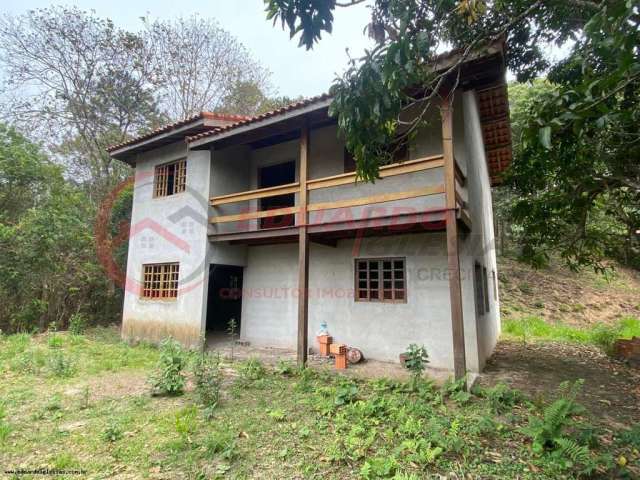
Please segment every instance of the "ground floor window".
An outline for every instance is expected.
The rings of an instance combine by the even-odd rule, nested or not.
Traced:
[[[143,265],[143,281],[142,298],[176,298],[178,291],[179,267],[179,263],[165,263],[161,264],[147,264]]]
[[[476,262],[474,266],[474,289],[476,309],[478,315],[483,315],[490,311],[489,285],[487,268]]]
[[[474,265],[474,288],[476,309],[477,315],[484,315],[485,311],[485,304],[484,299],[485,295],[484,288],[485,283],[482,278],[482,267],[477,261]]]
[[[406,270],[404,258],[376,258],[374,259],[356,259],[355,268],[355,288],[356,292],[355,301],[381,302],[406,302]]]

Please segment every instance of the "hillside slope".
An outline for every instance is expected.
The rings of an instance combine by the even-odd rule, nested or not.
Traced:
[[[555,262],[545,269],[536,270],[527,265],[510,258],[502,257],[498,259],[501,311],[503,321],[531,315],[538,316],[548,322],[560,322],[578,327],[587,327],[599,323],[612,324],[621,318],[630,316],[640,318],[640,272],[618,266],[610,280],[589,271],[575,273]]]

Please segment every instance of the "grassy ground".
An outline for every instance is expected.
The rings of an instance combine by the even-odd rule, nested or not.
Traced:
[[[573,478],[588,468],[601,476],[633,478],[640,470],[640,429],[611,431],[593,423],[582,413],[560,417],[559,423],[551,420],[549,404],[554,398],[532,400],[501,385],[467,394],[450,384],[440,388],[423,381],[416,392],[404,384],[385,380],[363,381],[311,370],[299,371],[287,364],[268,369],[257,362],[223,364],[222,400],[209,418],[198,402],[190,381],[184,396],[152,397],[146,381],[159,357],[158,349],[144,345],[132,347],[118,341],[115,331],[104,329],[82,336],[62,334],[4,336],[0,341],[0,466],[5,470],[21,468],[81,469],[88,478],[378,478],[419,479],[435,473],[504,478]],[[543,418],[553,437],[566,439],[537,451],[536,442],[546,435],[536,422]]]
[[[614,341],[619,338],[629,339],[635,336],[640,336],[640,319],[632,317],[625,317],[610,325],[599,325],[587,326],[582,328],[559,322],[546,321],[540,317],[534,316],[522,316],[524,317],[506,319],[502,325],[503,337],[517,339],[523,342],[534,340],[569,342],[596,346],[607,352],[611,352]]]

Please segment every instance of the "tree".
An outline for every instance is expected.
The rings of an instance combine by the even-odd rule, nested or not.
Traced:
[[[43,139],[56,153],[65,157],[77,178],[92,180],[102,192],[129,172],[123,165],[113,161],[104,149],[107,145],[120,142],[138,131],[151,128],[161,120],[154,96],[154,73],[151,67],[149,46],[142,37],[116,28],[110,20],[104,20],[75,8],[51,7],[32,11],[18,17],[6,15],[0,18],[0,62],[5,70],[6,92],[15,92],[7,100],[5,115],[33,135]]]
[[[303,99],[302,97],[292,98],[284,96],[280,97],[270,97],[266,95],[259,85],[253,82],[238,82],[222,100],[221,105],[217,110],[223,113],[247,115],[257,115],[273,110]]]
[[[269,72],[252,59],[247,51],[238,40],[212,20],[206,20],[196,16],[187,18],[179,18],[173,21],[145,21],[147,41],[154,49],[154,67],[158,72],[160,87],[159,93],[162,106],[170,118],[175,119],[185,118],[201,111],[217,111],[227,98],[240,88],[250,86],[262,95],[268,88]],[[253,111],[258,107],[246,100],[242,106],[245,111]]]
[[[400,115],[409,106],[419,104],[422,112],[426,112],[438,95],[445,76],[455,78],[460,64],[472,51],[491,41],[506,36],[508,43],[506,62],[519,81],[529,80],[548,71],[554,88],[531,108],[522,124],[522,145],[517,147],[512,178],[515,190],[523,199],[515,213],[523,226],[529,252],[532,256],[547,247],[559,250],[571,266],[592,265],[597,267],[609,243],[600,226],[598,234],[588,227],[599,211],[618,217],[632,244],[631,232],[638,228],[637,114],[638,62],[638,6],[636,1],[610,0],[507,0],[492,2],[481,0],[373,0],[368,30],[376,45],[361,58],[351,60],[346,71],[332,86],[333,100],[330,110],[338,119],[338,124],[356,161],[358,174],[364,180],[375,180],[380,165],[390,160],[394,150],[387,147],[398,143],[398,134],[410,138],[423,122],[420,112],[412,121],[402,122]],[[323,32],[331,32],[334,12],[338,7],[349,7],[362,1],[268,0],[267,17],[287,28],[292,37],[300,33],[300,45],[310,49],[320,39]],[[458,48],[458,62],[444,72],[434,72],[427,67],[444,47]],[[553,43],[556,47],[576,44],[568,60],[554,63],[545,57],[542,46]],[[616,212],[602,207],[617,203],[621,204]]]
[[[121,302],[121,294],[110,295],[107,281],[95,257],[92,233],[87,226],[93,220],[93,211],[85,191],[66,182],[61,167],[52,163],[39,148],[14,130],[0,124],[0,239],[0,330],[43,330],[54,320],[58,327],[64,327],[72,314],[81,312],[92,316],[94,321],[113,321]]]
[[[412,137],[420,126],[425,123],[426,114],[439,94],[445,78],[454,77],[460,65],[476,48],[506,35],[510,37],[507,64],[522,80],[531,78],[548,65],[539,45],[554,38],[561,43],[579,32],[590,16],[593,3],[581,0],[511,0],[496,2],[480,0],[446,0],[442,1],[414,0],[374,0],[371,10],[371,20],[367,28],[376,45],[360,59],[352,59],[345,73],[337,79],[331,89],[334,99],[330,110],[338,119],[338,124],[355,159],[359,176],[365,180],[375,180],[379,166],[393,158],[394,151],[389,145],[401,146],[403,140]],[[359,0],[317,2],[313,0],[268,0],[267,17],[289,29],[290,35],[300,34],[300,44],[309,49],[319,40],[323,31],[331,32],[334,10],[338,7],[347,7],[363,2]],[[459,61],[443,72],[435,72],[427,67],[446,46],[460,49]],[[410,105],[419,105],[420,110],[411,121],[403,122],[399,116]]]
[[[553,87],[536,95],[528,107],[517,154],[511,173],[511,181],[519,200],[515,203],[513,213],[524,229],[524,254],[531,259],[546,259],[548,250],[560,252],[570,266],[577,268],[588,264],[602,270],[604,256],[614,256],[629,264],[640,267],[640,243],[637,232],[640,225],[640,91],[640,18],[637,5],[630,2],[608,2],[594,15],[585,27],[584,36],[577,42],[568,58],[553,67],[548,77]]]

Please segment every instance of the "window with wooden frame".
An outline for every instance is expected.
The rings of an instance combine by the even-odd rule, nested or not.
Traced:
[[[405,303],[407,298],[406,283],[406,271],[404,258],[378,258],[374,259],[355,259],[355,300],[365,302],[374,302]]]
[[[177,298],[178,291],[179,269],[179,263],[164,263],[162,264],[147,264],[143,265],[143,281],[142,298],[159,299],[173,299]]]
[[[180,193],[185,191],[186,187],[186,159],[182,159],[175,162],[159,165],[155,167],[154,180],[154,197],[163,197]]]
[[[477,261],[474,265],[474,284],[475,302],[477,315],[484,315],[485,311],[484,292],[484,283],[482,279],[482,267]]]

